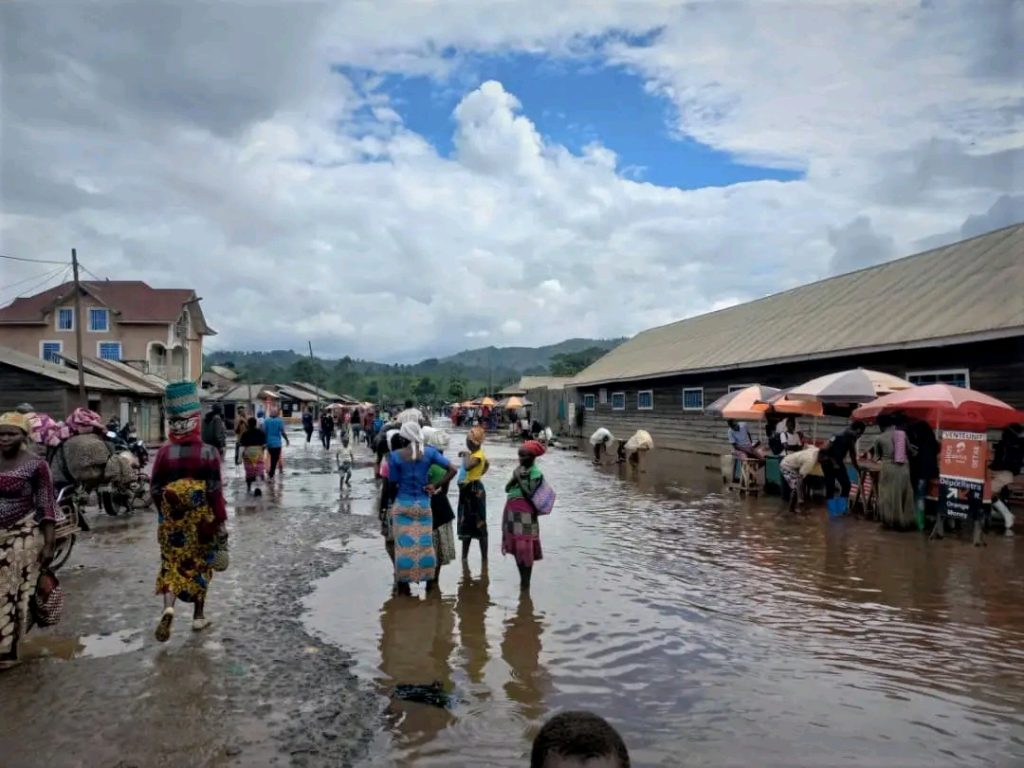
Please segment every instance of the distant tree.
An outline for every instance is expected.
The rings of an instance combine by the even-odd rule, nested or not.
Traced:
[[[372,399],[376,399],[380,394],[380,387],[378,381],[374,380],[367,385],[366,394],[368,398]]]
[[[588,367],[606,354],[606,350],[597,347],[593,347],[579,352],[562,354],[553,356],[549,366],[550,374],[554,376],[573,376]]]
[[[288,374],[291,380],[302,381],[313,383],[319,382],[324,383],[326,380],[326,372],[322,364],[317,360],[311,360],[307,358],[300,358],[290,365],[288,369]]]
[[[449,384],[448,391],[448,395],[452,401],[462,401],[465,397],[467,382],[461,378],[453,376]]]

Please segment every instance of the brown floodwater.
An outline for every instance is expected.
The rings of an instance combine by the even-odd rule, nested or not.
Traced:
[[[823,508],[801,518],[782,513],[778,498],[743,499],[723,492],[713,458],[661,452],[638,477],[625,467],[593,468],[583,453],[551,451],[540,462],[559,497],[554,513],[542,522],[543,561],[535,567],[532,596],[520,595],[515,562],[500,555],[502,489],[516,460],[511,445],[491,443],[486,448],[493,466],[486,480],[491,531],[489,572],[483,572],[476,546],[466,567],[458,562],[444,568],[438,596],[392,597],[390,563],[377,533],[326,543],[352,553],[347,565],[317,584],[304,619],[308,630],[354,654],[356,672],[379,694],[382,717],[366,766],[524,766],[532,737],[550,714],[572,707],[597,711],[621,729],[636,766],[1024,766],[1024,544],[993,535],[984,549],[954,538],[930,543],[921,535],[883,532],[875,524],[855,519],[827,520]],[[394,686],[436,682],[452,696],[448,708],[399,700]],[[351,513],[373,515],[368,482],[357,483]]]

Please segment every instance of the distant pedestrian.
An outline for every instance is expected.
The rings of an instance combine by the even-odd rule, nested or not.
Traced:
[[[306,435],[306,444],[309,445],[311,441],[314,430],[314,415],[312,406],[308,406],[302,415],[302,421],[303,429]]]
[[[325,450],[330,450],[331,441],[334,433],[335,423],[330,411],[326,408],[321,415],[320,424],[320,431],[322,444]]]
[[[547,721],[538,733],[532,745],[530,768],[630,768],[631,764],[627,748],[621,736],[607,721],[595,714],[584,711],[567,711],[553,717]]]
[[[396,416],[396,420],[401,424],[408,422],[413,422],[423,426],[427,423],[422,411],[415,407],[414,401],[410,400],[405,401],[403,410]]]
[[[488,559],[488,532],[486,516],[486,491],[481,479],[490,467],[482,448],[486,433],[483,428],[478,426],[470,430],[466,440],[467,451],[461,454],[464,473],[459,485],[458,520],[458,534],[462,542],[462,560],[467,561],[472,540],[477,539],[480,544],[482,563],[486,566]]]
[[[857,443],[865,431],[865,423],[855,420],[843,431],[834,435],[820,451],[819,460],[824,477],[826,499],[834,498],[837,484],[841,498],[849,498],[851,483],[845,461],[848,455],[855,471],[859,476],[860,470],[857,455]]]
[[[169,442],[162,446],[154,461],[152,473],[152,498],[158,510],[161,563],[155,591],[163,596],[165,607],[155,633],[157,641],[166,642],[170,637],[176,599],[193,603],[193,631],[200,631],[211,625],[204,613],[206,596],[213,573],[213,561],[218,547],[226,545],[226,508],[222,490],[221,463],[216,448],[202,442],[200,432],[200,405],[195,382],[185,381],[169,384],[166,390],[166,412],[168,416]]]
[[[608,446],[614,441],[614,437],[608,429],[604,428],[600,428],[594,432],[589,441],[593,447],[594,458],[592,462],[596,465],[600,465],[608,451]]]
[[[269,472],[268,476],[271,481],[275,478],[281,459],[283,445],[290,445],[284,422],[276,409],[272,409],[270,418],[265,419],[263,430],[266,435],[267,443],[267,449],[270,459]]]
[[[239,443],[242,449],[242,459],[245,473],[247,493],[252,492],[254,483],[263,481],[265,477],[265,463],[264,458],[266,453],[267,441],[266,434],[258,426],[256,418],[250,418],[246,430],[239,439]],[[254,494],[258,496],[263,494],[258,486]]]
[[[18,661],[18,646],[30,626],[30,602],[36,590],[41,570],[48,568],[53,558],[55,542],[54,528],[57,510],[51,474],[47,463],[28,448],[30,425],[26,415],[10,411],[0,416],[0,578],[0,666]]]
[[[234,426],[234,430],[236,438],[235,451],[235,463],[236,467],[240,463],[241,451],[241,447],[240,443],[241,437],[248,427],[249,418],[246,414],[246,409],[243,407],[239,407],[237,413]]]
[[[523,443],[519,449],[519,464],[513,471],[512,477],[505,487],[507,496],[502,529],[502,553],[514,555],[520,576],[521,591],[529,591],[534,563],[543,558],[540,539],[539,516],[545,512],[535,497],[544,483],[544,477],[535,460],[547,452],[539,441],[531,440]]]
[[[215,448],[220,456],[223,458],[226,448],[226,430],[223,418],[223,410],[219,404],[213,406],[211,410],[206,414],[202,428],[202,442]]]

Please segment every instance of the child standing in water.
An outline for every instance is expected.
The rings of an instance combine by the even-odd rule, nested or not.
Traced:
[[[490,467],[482,448],[485,436],[483,427],[474,427],[467,437],[467,452],[462,453],[462,465],[466,475],[459,485],[458,519],[458,534],[462,542],[462,560],[467,561],[472,539],[479,539],[482,563],[485,567],[488,560],[487,548],[488,536],[486,517],[486,492],[481,479]]]

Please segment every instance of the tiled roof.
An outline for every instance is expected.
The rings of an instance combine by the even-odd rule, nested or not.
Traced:
[[[117,314],[120,323],[175,323],[180,316],[184,305],[197,299],[195,291],[191,289],[176,289],[154,288],[141,281],[85,281],[81,282],[84,291]],[[68,282],[29,297],[17,298],[9,305],[0,309],[0,324],[32,324],[45,322],[45,315],[58,303],[73,294],[73,283]],[[197,303],[190,306],[190,312],[200,331],[208,335],[213,333],[206,323],[200,307]]]
[[[1024,224],[1018,224],[974,238],[862,270],[802,286],[758,300],[645,331],[608,353],[574,378],[575,385],[592,385],[685,373],[747,367],[796,360],[826,358],[879,350],[1024,335]]]

